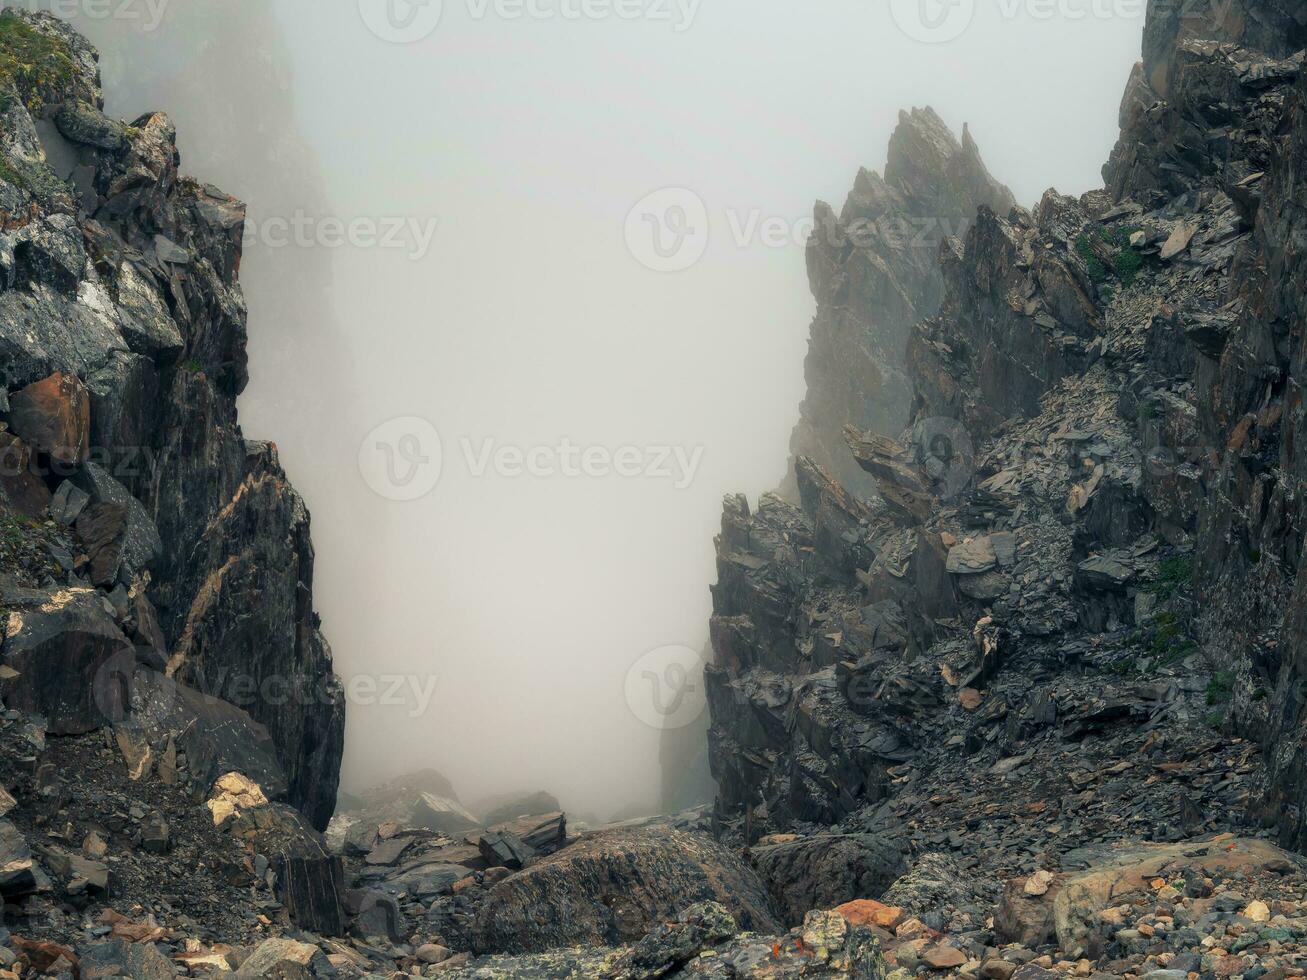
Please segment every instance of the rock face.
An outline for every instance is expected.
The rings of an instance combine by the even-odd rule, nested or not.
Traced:
[[[1307,668],[1307,596],[1297,579],[1306,524],[1297,482],[1307,463],[1300,451],[1303,420],[1297,393],[1304,371],[1304,348],[1295,326],[1307,297],[1307,275],[1296,242],[1302,231],[1301,207],[1307,185],[1307,86],[1302,73],[1307,16],[1299,4],[1235,2],[1224,17],[1178,22],[1174,11],[1154,10],[1149,18],[1143,64],[1133,80],[1122,112],[1123,136],[1104,174],[1117,198],[1132,193],[1149,203],[1173,201],[1172,209],[1200,194],[1227,201],[1232,214],[1224,226],[1203,225],[1199,240],[1222,234],[1221,257],[1234,274],[1174,312],[1173,322],[1196,349],[1184,405],[1183,432],[1204,453],[1197,483],[1189,477],[1183,504],[1199,510],[1194,582],[1203,610],[1196,632],[1227,683],[1237,723],[1265,746],[1272,790],[1263,807],[1291,846],[1307,846],[1307,813],[1300,803],[1307,781],[1306,703],[1300,682]],[[1199,122],[1210,119],[1218,128],[1221,150],[1214,153]]]
[[[792,841],[757,847],[752,850],[752,861],[787,922],[797,926],[812,909],[828,909],[861,899],[879,899],[907,869],[903,855],[897,846],[870,835],[816,835]]]
[[[491,891],[477,918],[474,943],[479,952],[527,952],[584,944],[619,945],[639,939],[655,925],[696,902],[715,901],[728,908],[742,929],[766,933],[779,932],[765,888],[741,861],[707,837],[671,830],[606,832],[589,837],[505,880]]]
[[[17,610],[9,614],[2,660],[14,675],[0,683],[6,705],[45,716],[48,731],[54,734],[81,734],[101,728],[122,717],[129,707],[129,683],[134,670],[134,650],[97,591],[82,587],[35,593]]]
[[[755,511],[739,496],[725,501],[711,629],[716,662],[707,671],[718,820],[728,838],[752,844],[768,833],[834,830],[905,837],[915,868],[936,850],[1016,879],[1033,873],[1029,855],[1065,856],[1070,840],[1182,840],[1202,832],[1249,829],[1242,796],[1295,847],[1307,843],[1307,699],[1307,590],[1297,581],[1304,535],[1301,385],[1304,351],[1297,324],[1307,300],[1299,227],[1307,198],[1307,86],[1302,8],[1273,0],[1242,0],[1182,17],[1174,4],[1151,3],[1144,52],[1122,106],[1122,136],[1104,172],[1106,187],[1075,200],[1050,191],[1033,210],[981,205],[965,232],[940,244],[940,307],[905,336],[905,373],[913,393],[905,427],[847,431],[846,459],[878,484],[876,497],[851,489],[821,458],[796,460],[797,505],[765,494]],[[976,922],[976,892],[940,876],[940,916]],[[1186,782],[1177,775],[1195,764],[1233,780]],[[1132,761],[1141,750],[1154,761],[1145,771]]]
[[[1008,189],[991,177],[966,126],[960,143],[932,108],[903,112],[891,140],[884,176],[862,169],[839,215],[823,201],[815,206],[815,229],[806,248],[809,279],[817,306],[805,368],[807,392],[791,442],[793,460],[806,455],[833,473],[849,490],[864,496],[874,491],[874,484],[849,458],[842,439],[845,425],[889,433],[901,430],[911,409],[911,383],[905,372],[906,340],[912,325],[937,310],[943,287],[936,256],[940,241],[963,232],[981,204],[1003,213],[1015,203]],[[794,491],[794,460],[787,488]]]
[[[324,828],[334,805],[343,738],[344,701],[312,603],[313,559],[308,512],[281,470],[275,446],[244,440],[235,403],[247,381],[245,309],[238,281],[245,207],[229,196],[181,176],[174,127],[163,113],[146,114],[129,126],[103,116],[95,51],[57,19],[7,10],[0,42],[14,47],[18,63],[36,51],[43,59],[12,75],[0,70],[0,364],[7,452],[18,462],[0,483],[13,507],[40,517],[54,490],[60,523],[71,525],[90,564],[65,570],[108,593],[120,588],[148,603],[155,648],[166,654],[168,675],[242,708],[268,728],[288,785],[288,799]],[[17,636],[6,644],[6,659],[21,656]]]

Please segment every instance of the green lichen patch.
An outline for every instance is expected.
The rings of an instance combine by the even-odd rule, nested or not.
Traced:
[[[35,111],[48,101],[58,98],[73,83],[75,63],[71,51],[65,42],[42,33],[13,11],[0,12],[0,113],[12,107],[11,84],[15,87],[28,109]]]
[[[48,204],[57,198],[69,195],[69,187],[45,164],[38,162],[30,162],[14,157],[6,157],[0,154],[0,180],[19,188],[40,201]]]

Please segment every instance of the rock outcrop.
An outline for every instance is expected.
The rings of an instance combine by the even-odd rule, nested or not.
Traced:
[[[7,451],[21,464],[3,481],[6,495],[17,511],[66,525],[87,565],[69,564],[62,577],[128,596],[113,603],[122,622],[129,604],[140,610],[170,676],[238,706],[268,728],[288,785],[287,797],[321,828],[331,816],[342,750],[344,701],[312,603],[313,557],[307,509],[282,472],[275,447],[243,439],[235,402],[247,382],[245,309],[238,282],[245,208],[237,200],[181,176],[174,127],[163,113],[147,114],[129,125],[104,117],[95,52],[86,41],[55,18],[9,11],[0,18],[0,220],[0,376]],[[5,658],[31,658],[31,641],[16,635],[6,643]],[[56,721],[57,729],[86,730],[86,720]],[[23,704],[63,717],[36,696]],[[14,690],[41,686],[32,672]],[[78,664],[85,682],[98,664]]]
[[[1307,765],[1302,684],[1307,594],[1296,580],[1304,535],[1300,483],[1300,312],[1307,304],[1298,243],[1307,176],[1307,82],[1303,77],[1304,15],[1294,4],[1237,2],[1182,18],[1173,4],[1151,4],[1143,58],[1123,102],[1121,139],[1105,169],[1106,188],[1074,199],[1049,191],[1034,210],[981,206],[965,233],[940,245],[940,309],[910,330],[904,353],[913,402],[906,428],[847,432],[848,459],[878,483],[876,496],[851,491],[820,459],[797,460],[798,505],[765,495],[755,511],[739,496],[725,502],[712,623],[715,664],[707,670],[718,819],[728,837],[752,844],[767,833],[830,830],[902,838],[916,867],[938,850],[955,852],[958,871],[937,876],[939,922],[973,922],[999,892],[960,884],[968,867],[1023,877],[1089,841],[1181,841],[1202,832],[1247,832],[1255,815],[1273,822],[1287,846],[1302,846]]]
[[[779,931],[766,891],[751,871],[738,859],[707,836],[670,831],[614,831],[591,836],[505,880],[491,891],[477,919],[474,943],[479,952],[530,952],[577,945],[620,945],[636,941],[658,923],[690,905],[711,900],[727,908],[742,929],[771,935]]]
[[[897,433],[909,418],[912,388],[905,370],[906,339],[914,323],[936,312],[943,292],[936,255],[941,240],[963,233],[982,204],[1003,213],[1015,203],[1008,189],[991,177],[966,126],[960,142],[931,108],[903,112],[891,140],[884,175],[861,169],[840,214],[821,201],[815,207],[815,228],[807,247],[808,274],[817,307],[805,367],[807,391],[791,441],[792,462],[786,489],[794,492],[794,461],[806,455],[830,471],[851,491],[864,496],[874,492],[875,483],[853,465],[844,447],[843,432],[845,425]]]

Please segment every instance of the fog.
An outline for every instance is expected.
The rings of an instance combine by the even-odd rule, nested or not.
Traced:
[[[541,0],[528,4],[455,0],[418,6],[387,0],[84,0],[53,5],[101,45],[108,111],[124,117],[163,108],[177,121],[185,171],[250,202],[251,232],[242,271],[250,312],[251,383],[240,404],[246,436],[277,440],[285,466],[314,512],[317,605],[351,697],[343,788],[355,790],[419,766],[442,770],[466,802],[504,791],[549,789],[574,811],[604,817],[658,807],[658,730],[650,724],[646,668],[667,680],[665,647],[703,648],[722,494],[742,490],[752,498],[780,483],[800,399],[811,302],[801,241],[816,198],[841,205],[860,165],[879,170],[900,108],[931,104],[956,131],[967,121],[991,171],[1029,205],[1051,184],[1070,194],[1094,188],[1117,131],[1117,108],[1142,32],[1142,2],[983,2],[960,37],[923,44],[901,28],[918,0]],[[709,233],[670,258],[650,248],[651,228],[637,202],[666,187],[655,207],[702,201]]]

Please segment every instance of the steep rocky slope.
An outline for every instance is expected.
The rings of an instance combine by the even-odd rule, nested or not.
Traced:
[[[839,215],[823,201],[815,205],[815,230],[807,246],[807,265],[812,292],[817,304],[805,366],[807,392],[791,442],[793,458],[808,456],[832,472],[850,491],[865,495],[874,492],[874,482],[854,465],[843,445],[843,427],[851,423],[865,429],[898,432],[907,421],[911,403],[911,383],[905,372],[906,339],[914,323],[938,310],[943,285],[936,256],[941,239],[962,233],[983,204],[1003,213],[1015,203],[1009,191],[990,176],[969,131],[964,126],[961,143],[931,108],[903,112],[890,142],[884,175],[861,169]],[[786,489],[793,494],[795,476],[793,459]]]
[[[797,504],[766,494],[755,510],[741,497],[728,498],[719,539],[712,630],[716,662],[708,671],[718,820],[725,835],[750,845],[769,834],[868,833],[900,842],[915,869],[944,862],[932,925],[980,935],[1007,879],[1083,866],[1095,846],[1186,840],[1210,832],[1275,833],[1288,848],[1304,847],[1303,589],[1296,583],[1304,532],[1300,486],[1302,241],[1307,85],[1302,73],[1307,15],[1295,5],[1253,1],[1192,10],[1151,3],[1142,60],[1122,101],[1122,135],[1104,171],[1105,189],[1074,200],[1050,191],[1033,211],[982,206],[965,235],[942,242],[940,311],[911,328],[904,359],[914,398],[903,430],[853,425],[844,432],[846,457],[877,482],[876,495],[856,492],[817,454],[796,460]],[[1114,954],[1146,952],[1148,941],[1111,947]],[[1239,948],[1266,959],[1265,940]]]
[[[880,499],[858,499],[813,459],[799,459],[800,507],[766,496],[755,514],[740,497],[727,501],[714,591],[717,666],[710,670],[715,772],[723,818],[749,817],[755,830],[865,817],[953,755],[1050,758],[1041,741],[1082,746],[1086,731],[1106,729],[1125,748],[1164,719],[1184,720],[1172,742],[1229,701],[1236,730],[1274,741],[1272,794],[1294,799],[1299,794],[1293,605],[1283,634],[1278,621],[1300,552],[1291,427],[1296,419],[1294,315],[1302,306],[1297,292],[1295,220],[1303,133],[1298,30],[1284,25],[1267,51],[1236,46],[1275,18],[1254,3],[1234,36],[1224,26],[1190,20],[1179,30],[1168,9],[1153,10],[1147,36],[1146,60],[1131,79],[1122,110],[1123,136],[1104,172],[1110,189],[1075,200],[1049,192],[1033,212],[982,207],[965,237],[946,239],[940,251],[944,295],[939,314],[918,324],[906,345],[914,393],[912,424],[903,434],[845,431],[847,456],[879,482]],[[1290,808],[1279,809],[1287,843],[1299,834]],[[1169,811],[1150,807],[1146,823],[1170,820]]]
[[[50,845],[32,844],[46,865],[3,893],[7,901],[32,895],[37,910],[60,895],[159,897],[178,880],[177,862],[196,852],[188,839],[174,857],[172,826],[196,827],[189,791],[211,802],[207,833],[232,842],[217,851],[258,847],[272,873],[261,885],[278,893],[272,904],[312,928],[340,928],[339,866],[318,835],[334,808],[343,737],[344,701],[312,604],[313,556],[307,511],[279,465],[275,446],[243,439],[234,404],[246,381],[245,308],[238,284],[244,209],[234,198],[181,177],[172,124],[158,112],[126,124],[103,116],[95,50],[53,17],[8,10],[0,14],[0,435],[4,451],[0,498],[5,544],[0,566],[0,603],[6,614],[2,648],[6,785],[21,805],[8,825],[5,861],[32,864],[25,837],[55,818],[67,819]],[[79,859],[60,855],[92,833],[104,843],[121,835],[151,857],[129,872],[97,845]],[[239,823],[236,807],[223,808],[224,782],[249,776],[259,784],[243,797],[263,808],[257,825]],[[124,824],[104,802],[136,795],[142,778],[161,781],[153,816],[137,803]],[[251,866],[234,873],[257,888],[265,875]]]
[[[174,129],[158,112],[125,124],[103,117],[94,53],[86,42],[53,20],[8,13],[3,21],[0,205],[6,229],[0,253],[0,369],[3,373],[11,454],[26,464],[6,472],[6,490],[15,509],[35,519],[50,515],[123,558],[91,563],[92,584],[127,595],[158,631],[151,639],[173,676],[246,709],[270,730],[288,782],[287,798],[323,828],[333,806],[343,738],[343,699],[312,604],[313,560],[308,514],[279,465],[275,446],[244,440],[236,416],[236,399],[247,382],[245,309],[238,282],[244,209],[238,201],[181,177]],[[69,566],[63,577],[82,578],[82,568]]]

